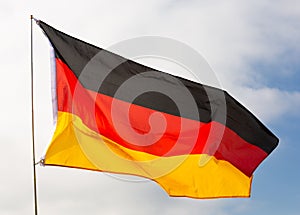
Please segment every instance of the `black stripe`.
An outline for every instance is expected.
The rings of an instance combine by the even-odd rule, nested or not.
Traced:
[[[119,97],[114,94],[125,81],[137,75],[141,75],[142,77],[160,82],[164,86],[176,90],[181,83],[187,88],[197,104],[200,120],[202,122],[216,121],[224,124],[248,142],[261,148],[267,153],[271,153],[278,144],[278,138],[269,130],[249,111],[226,92],[222,90],[204,85],[179,77],[174,76],[161,72],[127,59],[108,51],[82,41],[68,35],[53,28],[40,20],[40,26],[54,47],[57,57],[64,61],[74,73],[85,88],[113,97],[142,106],[170,114],[196,120],[199,120],[198,116],[188,111],[184,113],[180,113],[174,102],[164,95],[157,92],[148,92],[138,96],[133,102],[130,97],[136,90],[135,84],[126,88],[126,93],[122,93]],[[155,71],[155,74],[145,75],[147,71]],[[96,63],[90,63],[94,56],[97,60]],[[223,104],[226,109],[224,113],[224,108],[220,108]],[[186,102],[183,98],[182,103]],[[100,87],[98,83],[102,83]]]

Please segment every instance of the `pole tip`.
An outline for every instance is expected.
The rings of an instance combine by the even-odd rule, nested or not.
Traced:
[[[34,19],[32,14],[31,16],[30,14],[30,19]]]

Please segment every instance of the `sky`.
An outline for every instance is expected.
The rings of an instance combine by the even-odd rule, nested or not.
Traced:
[[[211,67],[219,81],[220,85],[258,117],[280,140],[279,145],[254,173],[251,198],[201,200],[185,198],[171,198],[154,182],[133,177],[120,177],[112,174],[55,167],[37,167],[38,202],[39,214],[45,215],[60,214],[154,214],[247,215],[253,214],[292,215],[300,215],[300,149],[299,145],[300,129],[300,2],[296,0],[280,0],[276,1],[264,0],[242,1],[235,0],[221,1],[198,1],[194,0],[160,1],[81,1],[13,1],[1,1],[0,2],[1,32],[1,71],[2,82],[0,86],[1,106],[0,141],[1,147],[0,166],[1,170],[0,185],[0,215],[33,214],[33,201],[30,87],[30,18],[31,14],[60,30],[103,48],[109,48],[127,39],[145,36],[156,36],[174,39],[191,47],[204,57]],[[33,28],[34,42],[34,96],[36,159],[42,157],[51,139],[54,129],[51,103],[50,80],[50,53],[49,43],[37,25]],[[154,67],[164,63],[160,61],[140,59]],[[203,77],[204,83],[210,83]]]

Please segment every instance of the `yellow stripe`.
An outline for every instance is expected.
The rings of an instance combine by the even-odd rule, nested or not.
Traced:
[[[227,161],[219,160],[212,156],[204,155],[185,155],[169,157],[161,157],[138,151],[133,150],[126,148],[99,134],[91,130],[83,124],[80,118],[75,115],[64,112],[59,112],[56,130],[51,143],[45,156],[45,165],[57,165],[95,170],[136,175],[151,179],[159,183],[171,196],[185,196],[197,198],[238,197],[249,197],[252,177],[250,178],[245,175]]]

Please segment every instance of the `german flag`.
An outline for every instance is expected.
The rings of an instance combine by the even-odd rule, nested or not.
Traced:
[[[135,62],[75,38],[55,29],[42,21],[37,21],[53,46],[55,53],[56,70],[54,74],[57,105],[57,123],[54,135],[45,155],[44,164],[77,168],[123,174],[136,175],[156,181],[170,196],[182,196],[196,198],[249,197],[253,172],[264,159],[274,150],[278,143],[278,139],[251,113],[225,91],[162,72]]]

